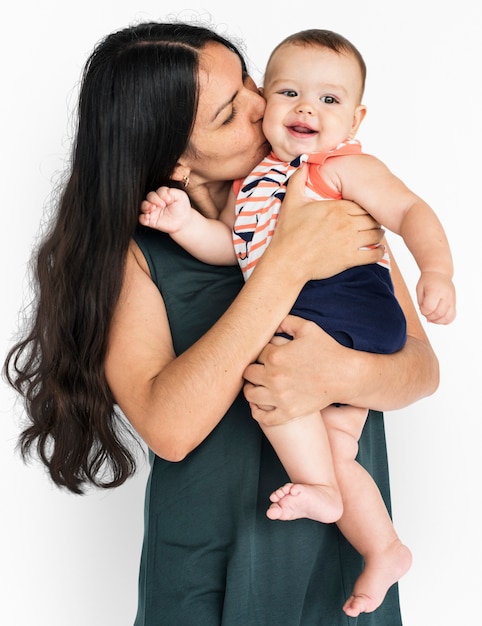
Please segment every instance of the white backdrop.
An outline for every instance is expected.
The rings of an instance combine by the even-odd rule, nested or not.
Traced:
[[[140,20],[165,18],[172,14],[188,19],[193,12],[220,25],[227,34],[245,40],[255,80],[259,81],[269,50],[288,33],[313,26],[340,31],[359,47],[369,67],[365,101],[369,112],[359,135],[366,150],[378,155],[438,212],[447,230],[455,258],[458,293],[458,319],[449,327],[429,326],[427,330],[441,362],[441,384],[437,393],[411,407],[386,415],[395,522],[401,536],[414,552],[414,567],[400,584],[405,626],[455,626],[478,622],[482,555],[478,514],[481,504],[481,411],[474,394],[482,385],[479,336],[482,304],[475,260],[480,239],[475,226],[480,210],[480,158],[482,95],[482,5],[472,0],[438,4],[407,0],[396,5],[385,0],[305,2],[302,10],[292,2],[279,2],[276,16],[269,7],[272,3],[250,0],[230,6],[223,0],[186,0],[186,10],[179,14],[180,1],[85,0],[80,4],[54,0],[21,0],[3,9],[0,63],[2,80],[0,127],[2,223],[1,272],[1,360],[12,340],[21,303],[27,292],[25,273],[30,250],[52,187],[61,171],[69,150],[71,119],[81,67],[95,43],[108,32]],[[137,477],[113,492],[73,496],[53,488],[39,466],[24,466],[14,450],[21,410],[14,407],[13,395],[3,382],[0,387],[0,574],[0,624],[13,626],[130,626],[135,613],[138,562],[142,535],[142,513],[146,466],[142,467]],[[413,293],[418,270],[396,236],[389,237]]]

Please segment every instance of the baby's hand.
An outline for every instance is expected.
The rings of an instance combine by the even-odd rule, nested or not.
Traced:
[[[456,299],[455,288],[449,275],[439,272],[423,272],[417,285],[417,297],[421,313],[426,317],[427,321],[439,324],[449,324],[455,319],[456,313]]]
[[[141,212],[139,216],[139,221],[142,225],[171,234],[176,232],[182,228],[188,221],[192,210],[190,203],[189,198],[185,192],[177,188],[161,187],[154,192],[149,192],[146,199],[141,203]]]

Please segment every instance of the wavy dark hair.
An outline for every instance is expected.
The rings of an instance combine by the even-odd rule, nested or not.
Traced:
[[[105,377],[104,366],[110,324],[120,292],[128,247],[137,225],[140,206],[148,191],[167,184],[176,184],[170,178],[180,157],[187,150],[197,109],[199,54],[208,42],[218,42],[238,54],[245,71],[246,67],[241,52],[230,42],[207,27],[182,23],[142,23],[110,34],[98,44],[85,65],[81,84],[77,116],[77,126],[68,176],[49,229],[31,259],[35,292],[33,312],[20,340],[9,352],[4,365],[4,377],[24,399],[28,422],[19,438],[19,448],[24,461],[36,453],[47,468],[54,483],[75,493],[83,493],[85,484],[106,488],[119,486],[136,470],[136,458],[132,444],[136,439],[116,406]]]

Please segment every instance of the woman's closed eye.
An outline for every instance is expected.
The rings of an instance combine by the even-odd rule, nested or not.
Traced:
[[[223,125],[226,125],[232,122],[235,118],[237,114],[237,110],[233,105],[231,112],[229,116],[224,120]]]

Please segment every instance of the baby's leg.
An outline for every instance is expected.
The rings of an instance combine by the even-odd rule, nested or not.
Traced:
[[[343,500],[343,515],[337,523],[343,534],[364,558],[364,569],[355,584],[352,594],[343,607],[346,614],[355,617],[361,613],[374,611],[382,602],[389,588],[407,572],[411,565],[411,552],[400,540],[393,526],[389,515],[377,486],[369,474],[355,459],[358,449],[358,441],[368,412],[364,409],[346,406],[346,407],[329,407],[321,412],[327,429],[333,455],[336,473]]]
[[[336,479],[327,432],[320,411],[290,421],[284,424],[275,426],[263,426],[263,431],[275,450],[292,482],[281,487],[271,494],[270,499],[272,503],[267,512],[269,518],[275,520],[292,520],[300,518],[307,518],[326,523],[332,523],[339,519],[342,513],[342,502]],[[273,341],[277,343],[284,343],[289,340],[276,336]]]
[[[263,431],[273,446],[292,482],[286,484],[271,494],[270,499],[272,503],[267,512],[269,518],[275,520],[292,520],[302,518],[307,518],[326,523],[336,522],[342,514],[342,501],[334,471],[328,437],[320,412],[298,418],[277,426],[263,427]]]

